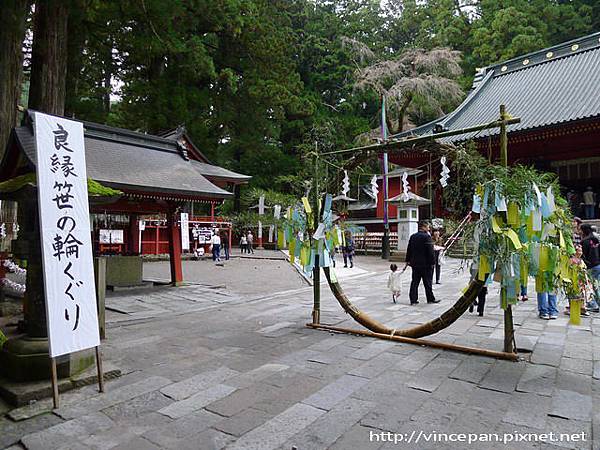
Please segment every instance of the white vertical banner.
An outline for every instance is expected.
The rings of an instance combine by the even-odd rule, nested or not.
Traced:
[[[273,206],[274,212],[274,218],[278,220],[279,218],[280,220],[281,210],[281,205],[277,204]]]
[[[82,123],[35,112],[34,117],[34,132],[36,149],[38,197],[46,305],[50,356],[55,357],[100,345],[93,264],[88,199],[84,136]]]
[[[269,226],[268,237],[268,242],[271,243],[273,242],[274,234],[274,228],[275,228],[273,224]]]
[[[262,239],[262,223],[260,220],[258,223],[258,228],[257,237],[260,239]]]
[[[181,241],[182,250],[190,250],[189,229],[189,217],[188,213],[181,213],[180,221]]]
[[[264,215],[265,209],[265,198],[264,196],[260,196],[259,198],[258,209],[258,214],[260,215]]]

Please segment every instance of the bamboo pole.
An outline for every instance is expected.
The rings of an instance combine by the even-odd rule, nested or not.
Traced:
[[[378,153],[404,151],[411,149],[415,143],[425,142],[442,138],[495,128],[499,128],[503,124],[508,125],[520,123],[521,118],[508,118],[505,120],[498,120],[485,124],[460,129],[408,138],[400,140],[390,140],[384,143],[338,150],[322,153],[321,156],[351,152],[368,151],[373,151],[375,155]]]
[[[501,299],[506,299],[506,307],[504,311],[504,351],[509,352],[516,353],[516,346],[514,334],[514,327],[512,311],[512,307],[508,302],[506,295],[506,290],[503,286],[501,289]],[[508,144],[507,125],[508,116],[506,112],[506,107],[502,104],[500,107],[500,155],[501,163],[504,167],[508,167],[508,153],[507,148]]]
[[[309,232],[312,234],[310,240],[312,245],[314,242],[312,235],[317,227],[319,216],[319,201],[318,170],[319,158],[317,144],[315,141],[315,151],[313,159],[314,166],[313,183],[313,219],[312,230],[309,226]],[[320,262],[318,252],[315,256],[313,271],[313,300],[312,323],[316,325],[320,323]]]
[[[484,356],[513,361],[518,361],[518,354],[510,352],[504,352],[465,346],[422,339],[413,338],[391,334],[376,333],[370,331],[358,330],[326,325],[309,323],[305,325],[310,328],[326,330],[371,337],[416,345],[421,345],[440,349]]]

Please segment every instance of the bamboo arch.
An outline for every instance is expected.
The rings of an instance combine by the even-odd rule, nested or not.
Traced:
[[[324,267],[323,269],[330,288],[335,297],[346,312],[353,317],[353,319],[368,329],[377,333],[416,338],[420,338],[434,334],[446,328],[456,321],[465,312],[475,299],[480,290],[484,287],[484,282],[477,280],[471,281],[464,293],[456,302],[456,303],[437,318],[423,324],[407,329],[392,329],[377,321],[358,309],[349,299],[338,282],[331,279],[330,268]]]
[[[391,329],[360,310],[349,300],[338,281],[332,281],[329,267],[324,267],[323,269],[331,291],[344,310],[357,322],[370,331],[348,329],[316,323],[307,324],[308,327],[355,334],[420,345],[426,345],[431,347],[516,361],[519,356],[515,353],[503,352],[445,343],[426,340],[420,338],[434,334],[448,327],[463,315],[485,285],[484,281],[474,280],[470,282],[461,297],[447,310],[437,318],[426,323],[407,329]]]

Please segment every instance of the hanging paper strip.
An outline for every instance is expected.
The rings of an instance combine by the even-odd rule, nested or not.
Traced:
[[[377,181],[377,175],[373,175],[373,176],[370,182],[371,192],[371,194],[375,203],[376,206],[378,202],[378,195],[379,191]]]
[[[491,218],[492,228],[495,233],[501,233],[501,231],[500,227],[498,223],[498,220],[496,215],[492,215]]]
[[[449,177],[450,170],[449,169],[446,165],[446,161],[447,161],[445,156],[441,156],[440,160],[442,167],[440,182],[441,186],[445,188],[448,184],[447,181]]]
[[[295,262],[295,252],[296,242],[295,240],[291,240],[289,244],[289,255],[291,264],[294,264]]]
[[[324,206],[323,213],[324,216],[331,211],[332,202],[332,198],[331,194],[327,194],[325,198],[325,202]]]
[[[515,226],[519,225],[519,209],[517,204],[513,202],[509,202],[507,210],[507,221],[508,225]]]
[[[484,281],[486,276],[486,275],[491,273],[491,269],[489,260],[487,256],[485,255],[481,255],[479,260],[478,277],[479,281]]]
[[[481,211],[481,198],[478,194],[474,194],[473,197],[473,201],[472,212],[479,214]]]
[[[329,270],[330,279],[332,283],[337,283],[337,277],[335,272],[333,268],[331,266]]]
[[[342,188],[341,192],[343,196],[346,196],[350,189],[350,182],[349,178],[348,173],[345,169],[344,171],[344,178],[342,182]]]
[[[402,198],[404,202],[407,202],[410,198],[409,194],[410,190],[410,186],[408,180],[408,173],[405,171],[402,176],[402,183],[403,189],[402,194]]]
[[[312,209],[308,198],[306,197],[302,197],[302,201],[305,211],[307,214],[311,214],[312,213]]]
[[[506,201],[499,186],[497,185],[496,184],[495,193],[495,207],[497,211],[502,212],[506,212],[507,210],[507,206]]]
[[[309,264],[310,258],[310,248],[308,245],[304,245],[301,247],[300,258],[300,264],[304,267],[305,267]]]
[[[539,269],[542,273],[549,270],[549,250],[547,246],[543,244],[540,248],[539,265]]]
[[[321,240],[324,238],[325,226],[323,223],[319,223],[317,229],[313,235],[313,239],[317,240]]]
[[[519,250],[523,247],[516,232],[512,229],[507,229],[504,233],[511,241],[515,249],[515,250]]]

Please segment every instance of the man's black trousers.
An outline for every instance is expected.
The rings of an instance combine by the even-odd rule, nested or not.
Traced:
[[[425,288],[427,301],[430,302],[434,301],[435,299],[432,288],[432,283],[434,267],[430,266],[428,267],[412,267],[412,279],[411,283],[409,296],[411,304],[417,302],[418,298],[418,291],[419,285],[422,279]]]

